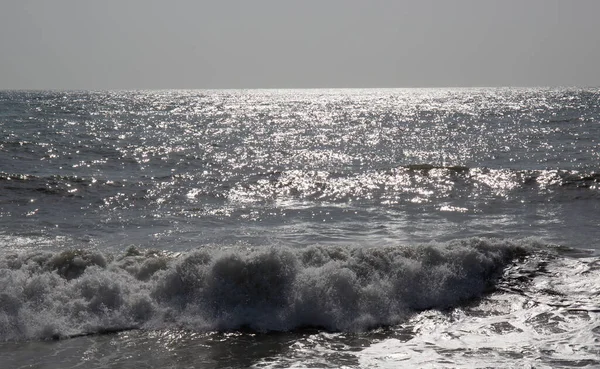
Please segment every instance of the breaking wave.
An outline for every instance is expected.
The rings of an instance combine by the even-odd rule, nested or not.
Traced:
[[[89,251],[71,250],[57,253],[43,252],[4,255],[0,261],[0,340],[50,339],[131,329],[157,329],[173,327],[203,331],[247,329],[259,331],[284,331],[307,327],[318,327],[334,331],[357,331],[402,322],[417,311],[428,309],[447,309],[477,298],[494,288],[504,269],[518,259],[543,246],[539,241],[529,239],[518,241],[473,238],[443,243],[435,243],[412,246],[361,247],[315,246],[300,249],[285,247],[240,248],[218,249],[208,248],[180,254],[167,254],[130,248],[124,255],[116,256]]]

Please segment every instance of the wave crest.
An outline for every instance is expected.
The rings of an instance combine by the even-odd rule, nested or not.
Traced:
[[[0,282],[6,288],[0,295],[0,340],[43,339],[96,333],[134,328],[156,329],[174,326],[199,330],[231,330],[244,328],[260,331],[285,331],[309,326],[338,331],[358,331],[378,326],[398,323],[416,311],[427,309],[446,309],[478,297],[494,286],[498,277],[506,266],[539,245],[533,240],[517,241],[472,238],[443,244],[367,248],[332,246],[316,246],[300,249],[281,247],[219,250],[203,249],[176,256],[153,252],[144,253],[131,249],[122,257],[80,251],[11,255],[0,260]]]

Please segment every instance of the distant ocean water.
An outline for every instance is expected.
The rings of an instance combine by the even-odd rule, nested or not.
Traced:
[[[600,88],[482,89],[159,91],[58,92],[0,91],[0,364],[1,368],[280,367],[600,367]]]

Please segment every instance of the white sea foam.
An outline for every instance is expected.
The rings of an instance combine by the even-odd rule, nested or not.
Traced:
[[[333,246],[316,246],[299,249],[284,247],[269,247],[250,249],[205,249],[173,256],[130,249],[125,256],[117,257],[89,251],[42,252],[5,255],[0,261],[0,282],[4,288],[0,296],[0,340],[44,339],[138,328],[154,329],[180,327],[204,331],[241,329],[286,331],[304,327],[319,327],[334,331],[359,331],[378,326],[399,324],[420,310],[450,308],[479,297],[495,285],[497,278],[510,263],[540,245],[534,240],[516,241],[481,239],[473,238],[442,244],[366,248]]]
[[[600,301],[597,287],[600,282],[600,259],[594,258],[539,257],[533,254],[523,262],[513,264],[507,268],[495,291],[472,303],[446,310],[425,310],[394,326],[360,334],[318,332],[301,336],[282,354],[262,358],[255,366],[262,368],[297,367],[418,368],[561,368],[582,367],[595,368],[600,366],[600,349],[598,344],[600,329]]]
[[[600,283],[600,262],[597,258],[577,259],[558,258],[548,263],[546,271],[536,274],[531,281],[514,288],[490,295],[478,305],[454,310],[451,314],[429,311],[418,314],[396,329],[412,331],[408,339],[389,338],[374,344],[356,355],[362,367],[377,368],[415,367],[424,368],[452,367],[477,368],[481,367],[512,368],[516,366],[528,368],[581,367],[600,367],[599,333],[600,329],[600,296],[597,288]]]

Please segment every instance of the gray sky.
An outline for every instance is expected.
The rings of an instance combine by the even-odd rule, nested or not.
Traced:
[[[323,0],[319,1],[255,0],[238,1],[150,0],[1,0],[0,5],[0,89],[244,88],[526,86],[600,86],[600,0],[531,0],[415,1]]]

